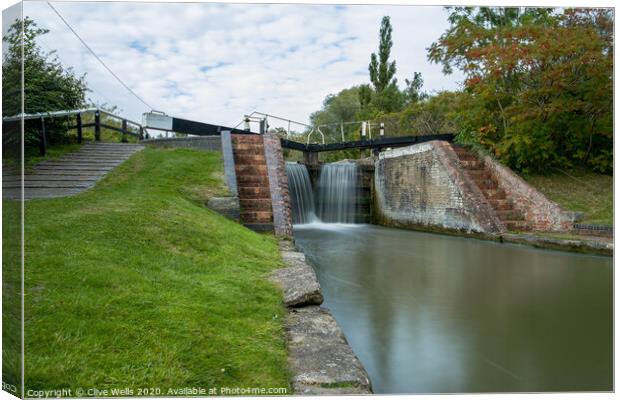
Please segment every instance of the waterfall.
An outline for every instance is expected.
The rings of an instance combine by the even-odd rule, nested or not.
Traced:
[[[293,224],[301,224],[311,222],[316,220],[314,197],[310,179],[306,166],[302,164],[294,163],[286,163],[286,170],[289,186],[289,192],[291,203]]]
[[[349,162],[340,162],[338,163],[326,164],[322,166],[317,189],[318,197],[318,216],[323,222],[340,223],[356,223],[357,205],[357,164]]]

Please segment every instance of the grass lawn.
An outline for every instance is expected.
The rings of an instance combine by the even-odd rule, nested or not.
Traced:
[[[545,176],[526,176],[525,179],[551,200],[556,202],[566,210],[584,212],[584,220],[580,223],[613,225],[613,176],[586,172],[571,172],[567,174],[561,173]]]
[[[282,319],[285,314],[279,290],[265,279],[268,273],[281,265],[276,239],[269,235],[257,234],[203,207],[205,196],[225,193],[220,154],[182,149],[147,149],[138,153],[111,173],[93,189],[74,197],[46,200],[34,200],[26,203],[26,310],[25,351],[26,389],[89,388],[108,389],[130,387],[136,396],[138,388],[158,388],[164,396],[170,388],[197,387],[289,387],[286,347]]]

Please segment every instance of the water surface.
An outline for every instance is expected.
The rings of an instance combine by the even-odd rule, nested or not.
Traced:
[[[612,258],[542,250],[526,247],[367,225],[317,224],[295,226],[295,240],[314,265],[325,295],[325,306],[332,311],[349,342],[369,373],[375,393],[431,393],[528,391],[612,391]]]

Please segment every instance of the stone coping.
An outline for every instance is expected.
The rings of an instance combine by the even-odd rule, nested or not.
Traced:
[[[287,307],[288,313],[285,322],[289,355],[289,367],[292,373],[292,386],[296,395],[319,395],[372,394],[371,382],[362,364],[349,345],[336,321],[329,310],[320,306],[323,301],[322,291],[314,270],[307,262],[304,254],[296,250],[292,241],[282,240],[279,244],[281,255],[286,267],[272,272],[269,278],[283,290],[284,303]]]

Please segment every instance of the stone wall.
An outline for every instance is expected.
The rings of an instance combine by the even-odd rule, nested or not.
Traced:
[[[162,147],[188,148],[205,151],[221,151],[221,141],[219,136],[203,136],[199,137],[191,137],[169,138],[159,138],[143,140],[139,143]]]
[[[375,164],[374,181],[374,218],[377,223],[390,226],[417,228],[428,230],[455,230],[467,232],[499,232],[502,227],[483,195],[472,180],[461,170],[457,157],[446,142],[433,141],[381,152]]]
[[[549,200],[541,193],[508,168],[495,160],[488,156],[483,156],[482,159],[487,169],[498,182],[498,186],[506,192],[507,197],[511,199],[516,209],[523,213],[526,221],[530,226],[531,230],[538,231],[567,231],[572,229],[575,217],[574,213],[568,212],[564,210],[556,203]]]
[[[285,162],[283,157],[280,139],[276,134],[268,133],[263,136],[264,144],[264,150],[269,180],[269,184],[271,195],[271,203],[273,218],[274,231],[277,236],[292,237],[292,219],[289,193]]]

